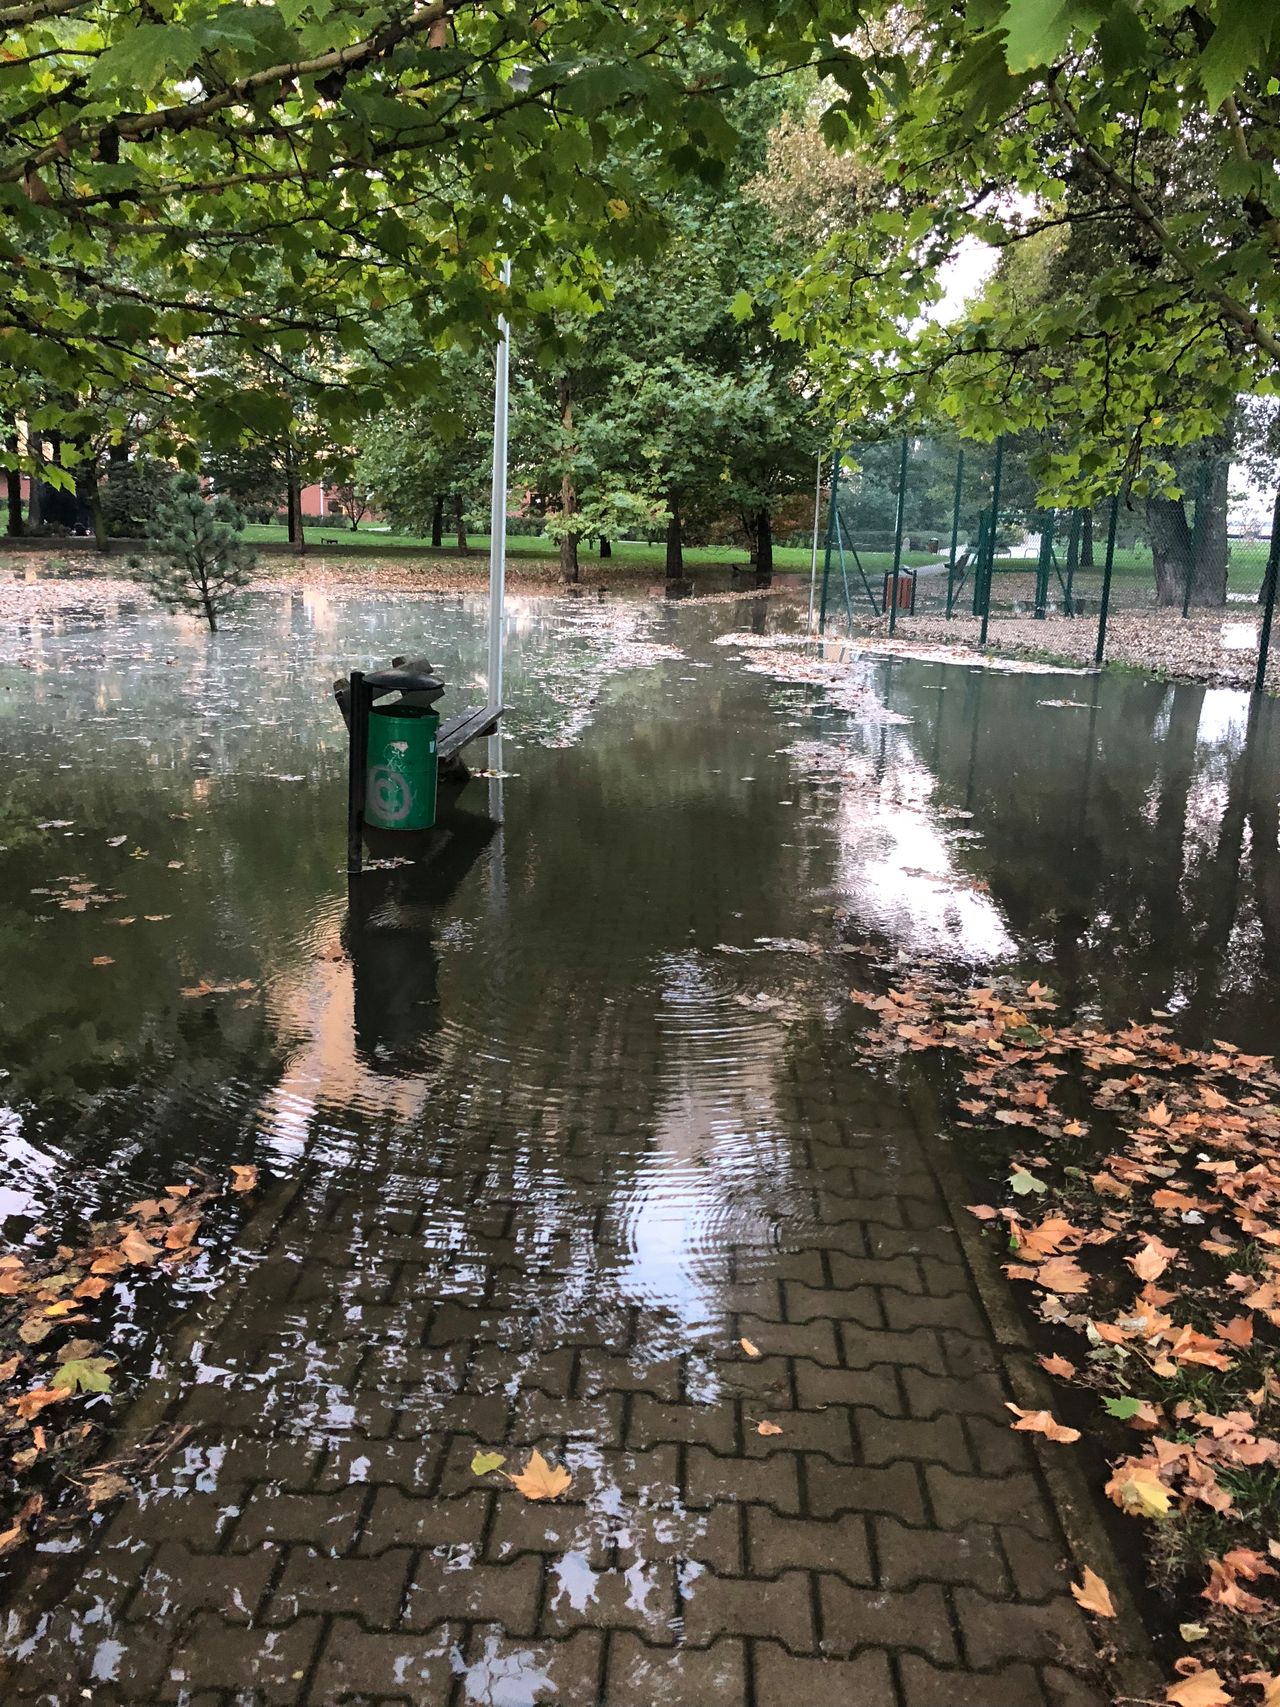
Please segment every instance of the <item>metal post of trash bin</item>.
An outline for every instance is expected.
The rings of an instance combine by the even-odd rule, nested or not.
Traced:
[[[350,674],[350,712],[347,845],[347,870],[350,875],[359,874],[362,868],[364,807],[367,783],[368,722],[371,693],[364,685],[364,672],[354,669]]]

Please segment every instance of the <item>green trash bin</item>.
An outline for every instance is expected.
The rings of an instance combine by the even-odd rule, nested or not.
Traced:
[[[438,714],[427,708],[396,702],[386,706],[376,705],[370,708],[364,821],[371,827],[396,830],[418,830],[433,827],[436,816],[438,764],[437,753]]]

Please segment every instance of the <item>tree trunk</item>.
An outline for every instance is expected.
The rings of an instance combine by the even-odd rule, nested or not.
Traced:
[[[464,511],[463,499],[461,493],[455,493],[453,500],[457,548],[460,553],[467,553],[469,548]]]
[[[7,501],[7,533],[11,536],[21,536],[24,531],[21,484],[21,471],[16,467],[6,469]],[[14,456],[18,455],[19,445],[17,430],[8,433],[6,440],[6,449]]]
[[[216,609],[210,597],[206,593],[202,599],[207,622],[211,633],[217,633]]]
[[[599,555],[601,559],[612,557],[612,546],[611,539],[607,536],[601,535],[599,543]]]
[[[287,538],[290,544],[297,545],[301,538],[301,497],[296,467],[291,450],[286,455]]]
[[[430,542],[432,547],[438,549],[442,547],[444,507],[444,495],[436,495],[433,501]]]
[[[1179,607],[1186,599],[1191,607],[1212,608],[1225,605],[1227,574],[1227,482],[1229,467],[1226,457],[1219,458],[1205,489],[1204,512],[1197,527],[1189,520],[1185,501],[1152,497],[1146,500],[1146,515],[1151,541],[1158,605]]]
[[[100,553],[107,554],[110,548],[105,515],[102,503],[100,484],[95,472],[88,487],[87,495],[96,548]]]
[[[1094,512],[1090,507],[1082,511],[1082,519],[1080,541],[1079,567],[1083,569],[1093,569],[1095,565],[1094,538]]]
[[[771,585],[773,573],[773,540],[770,509],[762,506],[756,514],[754,531],[755,541],[755,580],[758,587],[767,587]]]
[[[104,515],[101,502],[96,455],[91,452],[77,465],[75,473],[77,512],[77,527],[83,526],[86,520],[92,530],[97,551],[105,554],[109,549]]]
[[[560,376],[558,384],[558,396],[563,439],[561,448],[565,461],[561,476],[560,495],[562,520],[566,522],[577,512],[577,500],[570,458],[574,449],[573,436],[572,382],[570,374]],[[560,539],[560,565],[562,581],[575,584],[579,578],[578,548],[579,536],[576,532],[565,532]]]
[[[665,572],[667,580],[676,580],[683,579],[684,573],[682,527],[678,494],[674,491],[669,494],[668,500],[670,512],[666,535]]]

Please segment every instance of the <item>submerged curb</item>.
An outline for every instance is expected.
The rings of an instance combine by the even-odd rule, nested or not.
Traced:
[[[1115,1622],[1108,1621],[1109,1669],[1121,1695],[1160,1701],[1168,1681],[1154,1658],[1151,1635],[1130,1589],[1127,1571],[1097,1508],[1096,1496],[1075,1456],[1034,1434],[1026,1436],[1076,1570],[1082,1574],[1087,1565],[1106,1580],[1116,1612]],[[943,1152],[937,1134],[941,1125],[940,1107],[928,1086],[915,1074],[904,1088],[906,1106],[915,1124],[992,1333],[1003,1374],[1016,1403],[1030,1410],[1052,1409],[1057,1396],[1037,1362],[991,1244],[967,1215],[963,1204],[968,1192],[958,1169]]]

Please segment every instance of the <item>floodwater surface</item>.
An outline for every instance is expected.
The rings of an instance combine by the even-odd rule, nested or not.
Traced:
[[[1182,1034],[1266,1048],[1280,970],[1279,736],[1271,702],[1136,679],[987,672],[896,660],[851,664],[862,698],[849,710],[770,673],[764,651],[724,637],[793,633],[799,617],[787,601],[687,607],[592,595],[511,600],[505,735],[471,759],[492,771],[443,801],[438,831],[410,845],[383,837],[383,864],[349,884],[344,869],[345,733],[330,692],[335,675],[425,651],[452,686],[444,711],[482,700],[483,600],[259,593],[217,638],[127,602],[108,614],[44,618],[0,637],[0,1119],[4,1229],[11,1240],[112,1210],[171,1181],[252,1161],[266,1182],[297,1181],[323,1238],[297,1225],[272,1259],[285,1268],[361,1259],[361,1292],[323,1289],[292,1324],[309,1370],[301,1387],[278,1338],[244,1351],[251,1385],[237,1389],[226,1349],[197,1376],[264,1414],[292,1409],[294,1435],[343,1458],[348,1483],[363,1481],[353,1441],[374,1427],[344,1399],[333,1308],[351,1332],[386,1333],[388,1367],[419,1346],[378,1302],[409,1237],[436,1293],[535,1316],[539,1357],[592,1321],[593,1347],[620,1345],[647,1367],[682,1357],[681,1400],[722,1391],[711,1352],[734,1287],[759,1277],[815,1214],[808,1144],[830,1140],[852,1099],[865,1098],[880,1166],[908,1179],[917,1142],[879,1068],[860,1068],[850,986],[859,941],[973,966],[1019,965],[1111,1021],[1164,1010]],[[420,1660],[445,1666],[458,1700],[543,1700],[542,1658],[492,1652],[471,1624]],[[567,1545],[552,1569],[554,1604],[581,1611],[613,1568],[632,1621],[645,1628],[648,1565],[622,1563]],[[61,1634],[105,1687],[132,1661],[102,1599]],[[144,1302],[132,1319],[132,1391],[165,1366],[163,1319]],[[234,1255],[215,1246],[178,1284],[213,1295]],[[801,1107],[811,1064],[838,1075],[819,1117]],[[513,1404],[530,1393],[518,1359],[488,1388]],[[692,1564],[678,1580],[663,1629],[697,1603]],[[293,1675],[325,1699],[312,1649]],[[486,1245],[477,1228],[529,1277],[525,1292]],[[133,1675],[122,1700],[160,1688]],[[584,1433],[578,1475],[597,1463]]]

